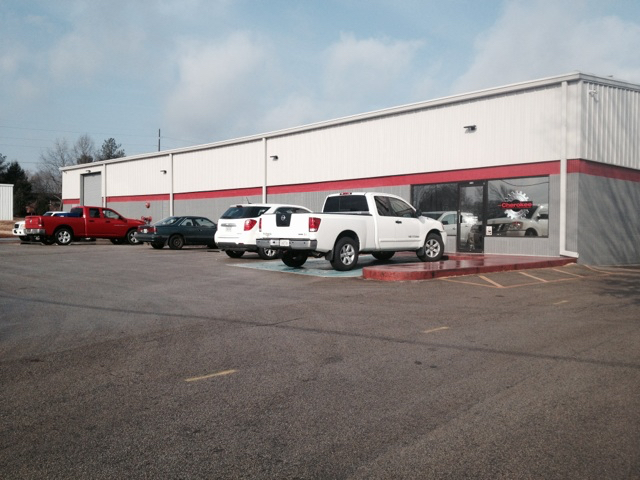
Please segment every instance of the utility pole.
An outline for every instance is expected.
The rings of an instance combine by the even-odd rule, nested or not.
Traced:
[[[160,150],[161,135],[161,131],[159,128],[158,130],[158,153]]]

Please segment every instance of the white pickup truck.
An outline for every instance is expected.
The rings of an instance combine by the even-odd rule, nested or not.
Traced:
[[[413,251],[421,261],[438,261],[443,257],[446,234],[440,222],[422,215],[400,197],[383,193],[358,193],[330,194],[325,200],[322,213],[297,213],[265,214],[260,219],[257,243],[259,247],[278,250],[284,263],[291,267],[301,267],[309,256],[320,257],[324,256],[336,270],[346,271],[355,268],[360,253],[370,253],[377,259],[388,260],[398,251]]]

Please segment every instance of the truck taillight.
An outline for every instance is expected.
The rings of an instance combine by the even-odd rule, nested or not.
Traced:
[[[256,225],[257,221],[254,219],[246,219],[244,223],[244,231],[249,231]]]
[[[320,218],[314,217],[309,217],[309,231],[312,232],[317,232],[319,228],[321,220]]]

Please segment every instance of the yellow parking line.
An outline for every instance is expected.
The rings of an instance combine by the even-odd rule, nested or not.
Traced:
[[[565,270],[555,269],[555,268],[551,270],[558,272],[576,277],[582,278],[584,276],[582,275],[576,274]]]
[[[230,369],[232,370],[227,370],[202,376],[197,377],[193,377],[185,379],[186,382],[192,382],[211,378],[221,376],[232,374],[236,372],[238,370]]]
[[[479,277],[480,278],[492,284],[498,288],[505,288],[504,286],[482,275],[478,275]]]
[[[563,300],[553,303],[553,305],[558,305],[566,303],[570,303],[569,302],[568,300]]]
[[[440,327],[424,331],[421,333],[430,333],[439,331],[449,329],[449,327],[443,326],[444,327]]]

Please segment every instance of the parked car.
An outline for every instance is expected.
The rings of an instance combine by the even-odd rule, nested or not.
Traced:
[[[447,234],[448,235],[455,237],[457,236],[457,211],[431,211],[427,212],[422,212],[422,215],[432,218],[442,223]],[[472,226],[478,222],[477,216],[468,212],[461,212],[460,233],[460,237],[464,243],[467,239]]]
[[[541,204],[535,205],[523,212],[522,216],[513,217],[506,212],[503,216],[487,220],[487,226],[491,228],[491,236],[525,237],[548,236],[548,204]],[[468,244],[472,247],[480,248],[483,244],[482,224],[478,224],[473,226],[469,232],[468,239]]]
[[[259,247],[255,244],[258,233],[258,220],[263,214],[280,213],[310,213],[311,211],[303,206],[280,204],[240,204],[230,206],[220,218],[218,223],[219,227],[215,239],[218,246],[231,258],[240,258],[246,252],[257,252],[262,259],[269,260],[277,257],[277,253],[275,249]]]
[[[217,228],[216,223],[205,217],[197,216],[170,216],[159,221],[152,225],[143,225],[138,227],[135,236],[139,242],[149,243],[154,249],[162,249],[167,243],[170,249],[176,250],[180,249],[185,245],[205,245],[211,248],[216,248],[215,235]]]
[[[22,220],[15,223],[12,231],[13,235],[18,236],[21,241],[39,241],[41,237],[32,235],[27,235],[25,231],[25,220]],[[67,214],[67,212],[61,211],[48,211],[43,214],[43,216],[63,216]]]
[[[526,236],[548,236],[548,220],[549,216],[547,203],[546,204],[534,205],[523,212],[522,216],[510,216],[506,212],[503,217],[488,219],[487,224],[492,227],[492,235],[499,236],[515,236],[519,237]]]

